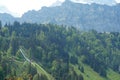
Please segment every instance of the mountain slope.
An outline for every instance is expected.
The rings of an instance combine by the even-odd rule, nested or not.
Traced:
[[[55,80],[97,80],[95,79],[102,80],[119,80],[120,78],[120,33],[115,32],[107,33],[108,32],[103,33],[99,33],[93,30],[92,31],[84,32],[81,31],[76,28],[72,27],[61,26],[50,24],[35,24],[25,23],[21,24],[18,22],[16,22],[12,25],[7,25],[1,29],[0,34],[0,77],[2,80],[6,78],[14,77],[19,77],[25,80],[28,80],[30,74],[34,79],[32,80],[47,80],[50,76],[52,80],[52,75]],[[24,48],[26,54],[23,56],[20,51],[20,47]],[[24,56],[27,55],[27,58]]]
[[[11,24],[18,19],[16,18],[11,15],[7,13],[0,13],[0,20],[4,26],[6,23],[11,23]]]
[[[75,3],[68,0],[66,0],[61,6],[47,7],[42,7],[42,9],[38,11],[33,10],[31,11],[26,12],[22,17],[18,19],[11,16],[7,14],[0,14],[0,19],[3,23],[4,25],[7,21],[8,24],[9,22],[12,23],[16,20],[22,22],[39,23],[51,23],[63,25],[74,26],[81,29],[82,30],[88,30],[92,29],[96,30],[100,32],[118,32],[120,31],[120,22],[119,24],[120,18],[120,4],[119,4],[112,6],[103,5],[92,3],[94,4],[87,4]]]
[[[43,7],[41,10],[37,11],[30,11],[26,13],[22,16],[21,21],[33,22],[33,23],[37,22],[38,23],[49,23],[62,24],[66,25],[73,26],[80,28],[81,30],[85,30],[94,29],[98,31],[114,31],[119,32],[120,30],[120,26],[119,28],[120,24],[119,22],[120,20],[120,6],[119,4],[115,6],[100,5],[96,4],[92,4],[90,5],[86,4],[74,3],[69,1],[65,1],[61,6],[51,7]]]

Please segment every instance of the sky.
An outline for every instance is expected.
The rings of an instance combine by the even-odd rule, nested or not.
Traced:
[[[49,7],[50,6],[58,0],[0,0],[0,13],[2,13],[6,12],[10,13],[15,16],[21,16],[23,13],[28,11],[29,10],[34,10],[32,9],[37,10],[41,9],[42,6],[48,6]],[[63,2],[65,0],[59,0]]]
[[[36,10],[40,10],[42,8],[40,7],[47,6],[48,7],[53,5],[54,3],[54,6],[56,2],[57,4],[60,3],[64,2],[66,0],[0,0],[0,13],[9,13],[14,16],[17,17],[21,17],[22,15],[23,14],[29,10],[34,10],[32,9]],[[105,3],[103,2],[108,3],[114,3],[115,2],[120,3],[120,0],[71,0],[75,2],[86,3],[92,2]]]

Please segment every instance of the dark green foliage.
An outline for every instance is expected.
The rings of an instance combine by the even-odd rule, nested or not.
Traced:
[[[84,80],[83,76],[80,74],[78,78],[78,80]]]
[[[51,24],[35,24],[25,23],[21,24],[18,22],[16,22],[12,25],[7,25],[1,29],[3,34],[0,34],[0,62],[1,68],[0,73],[4,73],[2,74],[4,75],[0,74],[0,75],[4,77],[4,78],[7,76],[11,76],[15,75],[16,76],[20,76],[17,74],[23,74],[25,79],[27,79],[26,75],[30,74],[35,78],[33,79],[38,79],[37,71],[31,65],[26,63],[20,54],[19,49],[21,46],[25,48],[27,53],[28,57],[34,61],[38,62],[47,72],[51,73],[52,76],[57,80],[83,80],[83,76],[77,73],[74,69],[75,68],[71,68],[71,64],[74,65],[80,65],[80,63],[86,64],[91,67],[91,68],[102,76],[107,78],[107,69],[110,68],[116,71],[117,72],[119,71],[120,61],[119,62],[120,56],[119,54],[120,50],[120,33],[113,32],[109,33],[99,33],[93,30],[92,31],[84,32],[80,31],[73,27],[60,26]],[[78,66],[78,68],[84,75],[84,66]],[[44,74],[41,78],[46,80],[46,76]],[[17,63],[22,64],[22,67],[17,64]]]
[[[82,66],[78,66],[78,68],[83,74],[84,72],[84,67]]]
[[[44,80],[48,80],[46,76],[45,75],[41,75],[41,78],[39,79]]]
[[[78,60],[77,57],[73,56],[71,56],[70,59],[70,63],[74,64],[78,64]]]
[[[81,74],[79,75],[72,69],[74,68],[70,68],[70,72],[69,72],[68,76],[65,76],[67,77],[63,80],[84,80],[83,76]]]
[[[0,30],[1,32],[2,25],[1,20],[0,23]]]

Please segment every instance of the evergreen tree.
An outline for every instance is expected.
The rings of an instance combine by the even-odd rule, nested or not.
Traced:
[[[1,20],[0,22],[0,31],[2,27],[2,25]]]

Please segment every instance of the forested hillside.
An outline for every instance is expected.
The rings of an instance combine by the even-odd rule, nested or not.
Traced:
[[[53,80],[120,80],[120,33],[114,32],[110,32],[100,33],[96,31],[93,30],[85,32],[78,30],[77,29],[73,27],[69,27],[61,25],[61,26],[53,24],[36,24],[24,23],[20,24],[19,22],[15,22],[11,25],[7,24],[3,27],[1,27],[1,21],[0,24],[0,80],[8,79],[17,80],[51,80],[47,78],[51,76]],[[32,61],[30,62],[26,61],[26,60],[20,51],[22,47],[27,58],[28,58]]]

